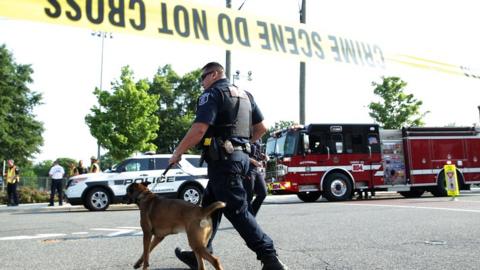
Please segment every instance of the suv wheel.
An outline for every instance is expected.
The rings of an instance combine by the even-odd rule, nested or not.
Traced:
[[[194,185],[186,185],[181,191],[179,195],[179,198],[196,205],[200,205],[201,202],[203,197],[203,193],[201,189]]]
[[[103,211],[107,209],[110,203],[110,198],[105,188],[100,187],[96,187],[91,190],[90,190],[85,198],[85,202],[86,208],[92,211]]]

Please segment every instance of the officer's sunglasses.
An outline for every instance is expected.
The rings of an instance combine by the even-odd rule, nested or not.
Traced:
[[[201,82],[203,82],[208,75],[214,72],[215,71],[212,71],[205,73],[201,75]]]

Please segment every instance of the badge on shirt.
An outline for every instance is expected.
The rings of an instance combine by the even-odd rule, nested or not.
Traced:
[[[204,93],[204,94],[200,96],[198,105],[201,106],[207,103],[208,101],[209,93]]]

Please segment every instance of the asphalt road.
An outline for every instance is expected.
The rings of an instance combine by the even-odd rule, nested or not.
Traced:
[[[480,269],[480,190],[462,193],[458,201],[452,201],[448,198],[423,197],[419,199],[404,199],[390,193],[378,193],[376,199],[331,203],[321,201],[313,203],[302,203],[294,196],[269,196],[261,209],[257,220],[262,227],[273,239],[281,259],[292,269]],[[138,210],[130,206],[114,206],[104,212],[89,212],[80,207],[59,207],[47,208],[45,204],[20,206],[16,208],[0,206],[0,269],[133,269],[133,263],[141,255],[142,241]],[[252,253],[225,218],[215,241],[215,254],[219,256],[225,269],[261,269],[260,264]],[[176,270],[187,268],[176,259],[173,251],[176,246],[188,247],[185,234],[168,236],[151,254],[150,269]],[[209,264],[207,269],[213,269]]]

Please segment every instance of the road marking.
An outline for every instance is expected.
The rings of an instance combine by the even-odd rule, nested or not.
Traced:
[[[98,231],[103,231],[112,232],[107,235],[103,237],[129,236],[127,235],[136,236],[144,235],[140,227],[118,227],[116,228],[92,228],[89,230]],[[64,237],[68,235],[86,235],[91,232],[73,232],[68,234],[61,233],[63,234],[43,234],[29,235],[31,236],[26,235],[14,236],[4,237],[0,237],[0,241],[15,240],[27,240],[45,238],[49,238]]]
[[[459,212],[465,212],[480,213],[480,210],[468,209],[445,208],[441,207],[436,207],[416,206],[398,205],[378,204],[371,204],[351,203],[337,203],[340,204],[346,205],[365,206],[382,207],[403,208],[423,209],[434,210],[441,210]]]
[[[112,231],[114,232],[107,235],[109,237],[113,237],[121,235],[129,234],[137,230],[128,229],[116,228],[117,229],[103,228],[93,228],[90,230],[101,231]]]
[[[36,234],[38,235],[28,236],[24,236],[26,235],[21,236],[17,236],[5,237],[0,238],[0,241],[11,240],[20,240],[37,239],[44,238],[57,237],[64,236],[67,234]]]

